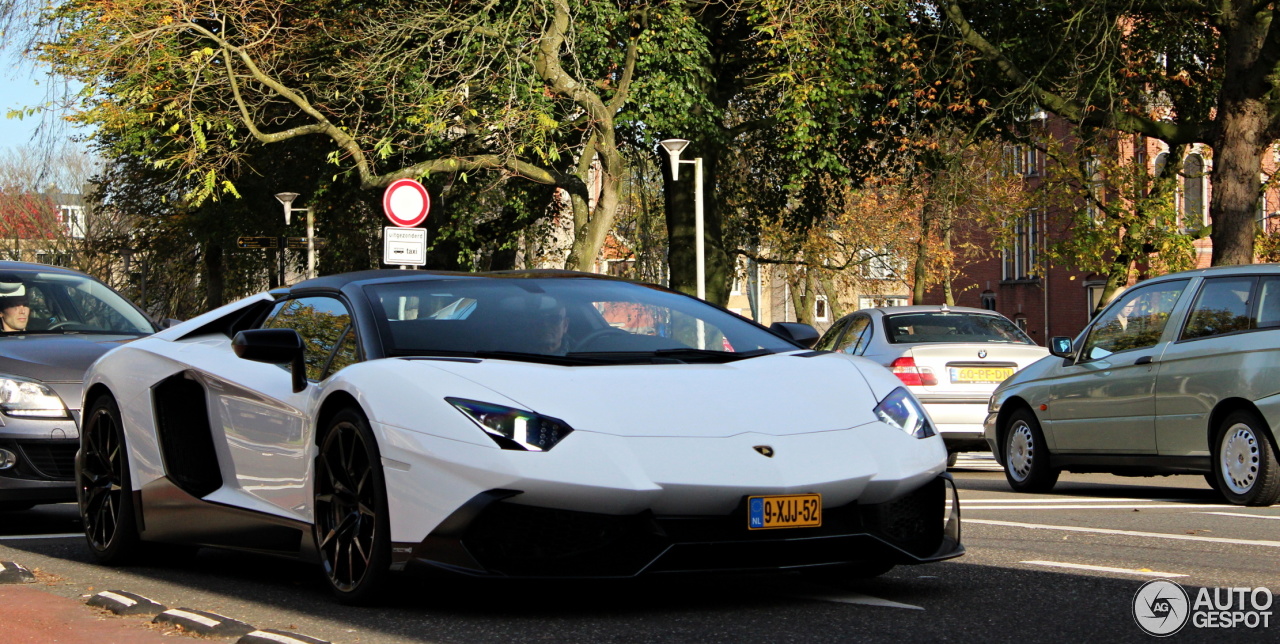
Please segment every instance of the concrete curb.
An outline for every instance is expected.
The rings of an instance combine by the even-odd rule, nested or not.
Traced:
[[[287,632],[270,629],[254,631],[238,639],[237,644],[331,644],[327,641]]]
[[[141,615],[156,615],[166,610],[165,606],[146,597],[124,591],[117,590],[113,591],[103,591],[93,596],[87,601],[88,605],[106,609],[115,614],[124,616]]]
[[[251,625],[214,613],[184,608],[166,610],[160,613],[153,619],[153,623],[174,625],[186,630],[203,636],[226,637],[240,637],[256,630]]]
[[[0,584],[27,583],[33,583],[35,579],[34,575],[26,568],[13,562],[0,562]]]

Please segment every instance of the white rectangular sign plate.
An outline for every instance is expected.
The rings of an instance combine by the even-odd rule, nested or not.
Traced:
[[[426,229],[394,227],[384,227],[384,255],[383,260],[384,264],[401,265],[425,265],[427,241]]]

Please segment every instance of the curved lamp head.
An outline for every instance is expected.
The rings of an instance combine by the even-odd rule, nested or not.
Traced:
[[[690,141],[683,139],[667,139],[660,141],[660,144],[667,152],[670,158],[672,171],[672,177],[673,181],[678,179],[679,158],[682,151],[689,145]]]
[[[274,196],[285,206],[285,215],[286,225],[289,225],[291,212],[292,211],[291,204],[300,196],[299,193],[285,192],[274,194]]]

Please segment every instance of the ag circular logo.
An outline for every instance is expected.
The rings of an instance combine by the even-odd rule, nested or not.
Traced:
[[[1140,587],[1133,599],[1133,616],[1138,626],[1148,634],[1159,637],[1173,635],[1183,628],[1188,621],[1190,614],[1190,605],[1189,596],[1179,584],[1167,580],[1159,579],[1147,582]]]

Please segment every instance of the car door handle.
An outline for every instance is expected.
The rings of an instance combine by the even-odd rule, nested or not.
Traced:
[[[1138,365],[1151,364],[1153,361],[1151,356],[1141,356],[1135,360],[1134,365]]]

